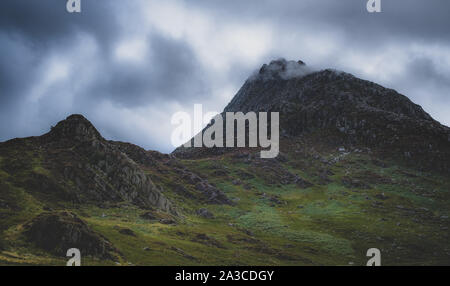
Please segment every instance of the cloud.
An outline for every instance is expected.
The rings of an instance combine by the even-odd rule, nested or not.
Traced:
[[[170,119],[173,112],[191,110],[194,103],[204,103],[204,110],[220,112],[254,70],[259,70],[262,64],[281,57],[291,60],[304,60],[311,69],[333,68],[346,71],[397,90],[420,104],[438,120],[450,126],[449,104],[450,84],[450,35],[448,14],[450,2],[442,0],[432,1],[408,0],[382,1],[382,13],[367,14],[364,0],[335,1],[331,0],[288,0],[281,2],[273,0],[203,0],[193,1],[171,0],[162,1],[146,0],[82,0],[82,14],[65,12],[65,0],[2,0],[0,6],[0,126],[0,140],[40,134],[48,131],[49,127],[72,113],[83,113],[108,138],[136,143],[148,149],[170,152]],[[294,67],[286,76],[297,76],[300,69]]]
[[[65,1],[55,0],[30,1],[26,0],[3,0],[1,4],[0,15],[0,26],[3,32],[13,35],[19,35],[27,40],[36,48],[47,48],[74,36],[78,32],[82,31],[91,33],[97,38],[101,39],[101,42],[106,44],[116,33],[119,28],[117,21],[118,1],[82,1],[83,13],[67,14]]]
[[[254,73],[249,79],[250,81],[259,80],[266,81],[275,79],[280,78],[284,80],[288,80],[294,78],[299,78],[311,73],[315,71],[301,61],[288,61],[283,58],[277,60],[271,61],[268,65],[264,64],[260,70],[254,72]]]
[[[170,100],[185,100],[189,102],[192,97],[200,97],[205,95],[207,87],[202,76],[203,71],[197,60],[195,55],[184,42],[167,38],[158,34],[153,34],[141,42],[126,41],[124,45],[136,45],[127,51],[127,55],[119,50],[124,48],[120,42],[112,58],[106,57],[100,64],[99,74],[96,81],[91,88],[94,92],[96,98],[108,99],[127,107],[136,107],[163,99]]]

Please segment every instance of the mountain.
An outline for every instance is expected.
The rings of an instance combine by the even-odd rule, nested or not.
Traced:
[[[281,143],[300,136],[316,137],[333,148],[343,146],[349,149],[370,148],[384,158],[394,158],[407,164],[418,166],[423,169],[433,169],[446,173],[450,173],[450,129],[436,121],[419,106],[394,90],[386,88],[371,82],[357,78],[350,74],[329,69],[317,72],[311,72],[302,61],[296,62],[281,59],[272,62],[268,65],[263,65],[259,71],[248,79],[229,104],[225,107],[224,112],[280,112],[280,132],[284,138]],[[200,150],[179,148],[174,153],[186,158],[191,152],[198,154]]]
[[[274,159],[260,159],[259,148],[178,148],[171,154],[148,151],[133,144],[106,140],[83,115],[70,115],[42,136],[16,139],[0,143],[0,264],[25,265],[66,265],[66,249],[75,247],[81,250],[83,265],[365,265],[367,249],[375,247],[381,250],[383,265],[448,265],[450,261],[449,235],[450,195],[449,165],[450,161],[450,129],[438,123],[420,107],[395,91],[335,70],[313,71],[301,61],[295,62],[281,59],[262,66],[246,82],[223,112],[276,111],[280,113],[280,154]]]

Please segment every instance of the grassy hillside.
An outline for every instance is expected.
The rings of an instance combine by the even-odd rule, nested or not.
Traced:
[[[101,204],[89,203],[75,203],[69,199],[71,180],[59,181],[45,163],[47,154],[23,140],[11,147],[4,147],[0,153],[0,265],[65,265],[67,258],[47,251],[39,247],[25,235],[26,225],[39,214],[67,210],[74,213],[96,233],[106,238],[118,251],[109,259],[82,254],[82,265],[365,265],[367,249],[375,247],[381,250],[383,265],[450,265],[449,227],[450,203],[450,181],[447,176],[419,171],[389,160],[381,160],[368,149],[339,150],[308,145],[294,140],[283,146],[281,156],[272,160],[260,160],[258,152],[242,150],[219,156],[180,160],[162,156],[155,164],[140,164],[141,168],[150,176],[153,182],[175,206],[180,215],[175,216],[156,209],[144,209],[125,201]],[[211,203],[200,198],[194,184],[188,184],[180,179],[179,168],[184,168],[198,175],[226,194],[232,204]],[[49,185],[56,183],[54,193],[33,183],[32,176]],[[199,210],[207,208],[211,217],[199,215]]]

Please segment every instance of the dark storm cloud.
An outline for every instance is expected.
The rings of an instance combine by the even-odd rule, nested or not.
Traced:
[[[85,6],[86,12],[68,17],[64,1],[52,0],[37,1],[19,0],[3,0],[0,5],[0,103],[3,108],[2,112],[4,116],[8,109],[7,104],[19,103],[26,96],[27,92],[40,73],[38,66],[52,50],[63,50],[73,43],[75,34],[81,32],[89,33],[100,39],[100,43],[106,44],[113,36],[117,27],[114,16],[111,12],[111,5],[106,1],[86,1]]]
[[[51,0],[38,1],[16,0],[3,0],[0,4],[0,141],[18,136],[34,135],[45,130],[43,126],[48,126],[53,116],[47,112],[57,106],[56,102],[26,103],[27,99],[34,87],[43,76],[44,72],[41,67],[54,52],[60,52],[68,49],[76,40],[76,34],[81,32],[90,34],[99,39],[99,42],[106,46],[110,41],[117,28],[111,8],[107,1],[90,1],[85,3],[86,12],[72,17],[67,17],[68,14],[65,9],[65,1]],[[36,118],[27,120],[25,114],[35,114]],[[47,91],[62,92],[54,88]],[[36,109],[42,111],[36,114]]]
[[[109,138],[133,142],[145,147],[169,151],[170,115],[180,107],[189,108],[194,103],[209,103],[211,108],[220,111],[250,74],[265,62],[278,57],[301,59],[318,68],[330,67],[344,70],[395,89],[409,96],[442,122],[450,124],[450,113],[444,109],[450,105],[450,28],[450,0],[381,0],[383,13],[369,14],[366,10],[366,0],[200,0],[194,1],[156,0],[82,0],[82,13],[66,13],[66,0],[1,0],[0,5],[0,141],[19,136],[36,135],[47,131],[49,126],[71,113],[83,113]],[[152,11],[163,6],[161,11]]]
[[[33,75],[29,67],[33,66],[34,60],[30,55],[30,51],[21,43],[18,44],[8,39],[8,36],[0,32],[0,106],[3,107],[15,100],[21,95],[17,92],[23,87],[25,81],[29,80]]]
[[[286,0],[282,1],[262,0],[231,0],[227,1],[215,0],[201,0],[194,3],[201,7],[206,7],[230,18],[243,18],[250,22],[254,20],[268,20],[283,27],[294,27],[305,23],[311,30],[326,26],[339,28],[347,33],[369,39],[376,39],[393,36],[410,37],[416,37],[421,39],[450,41],[449,18],[450,2],[446,0],[381,0],[383,13],[368,14],[366,7],[367,0],[343,0],[339,1],[331,0]]]
[[[106,40],[115,34],[118,29],[113,9],[117,2],[103,0],[95,1],[83,1],[83,13],[76,13],[69,16],[66,10],[65,0],[40,0],[36,1],[22,0],[2,0],[0,12],[0,26],[3,32],[15,35],[18,34],[32,43],[36,47],[44,47],[50,45],[54,41],[66,39],[68,37],[72,37],[74,32],[83,31],[95,34],[96,37]]]
[[[26,83],[31,83],[37,72],[36,64],[43,61],[50,51],[61,52],[68,58],[73,55],[63,53],[78,42],[77,34],[84,33],[92,36],[101,47],[101,51],[98,55],[98,63],[88,62],[82,64],[88,65],[97,64],[101,65],[101,71],[98,75],[98,81],[89,87],[93,89],[84,91],[84,96],[106,97],[125,105],[130,106],[139,105],[157,97],[170,98],[178,98],[187,94],[202,94],[206,92],[196,57],[184,42],[171,39],[159,34],[148,35],[150,45],[148,49],[152,55],[152,59],[138,65],[116,62],[112,61],[110,56],[113,51],[115,42],[119,41],[123,35],[122,29],[119,25],[116,15],[120,7],[124,5],[117,1],[82,1],[82,13],[67,14],[64,0],[49,0],[33,1],[23,0],[6,0],[1,2],[0,17],[0,31],[1,57],[3,64],[0,68],[0,82],[2,101],[13,100],[12,94],[18,94],[25,95]]]
[[[450,74],[445,74],[441,72],[436,68],[435,64],[429,58],[425,57],[418,57],[408,64],[407,68],[411,73],[411,77],[407,79],[405,78],[406,81],[416,80],[419,82],[423,83],[426,81],[431,81],[435,83],[440,86],[446,87],[450,89]]]
[[[191,50],[189,46],[184,42],[167,38],[159,34],[154,34],[148,37],[148,47],[146,50],[147,56],[144,63],[136,65],[132,63],[112,61],[104,64],[106,71],[93,86],[94,94],[111,99],[127,107],[134,107],[151,102],[158,98],[164,98],[170,100],[177,100],[189,102],[192,96],[199,96],[207,94],[206,84],[195,54]]]
[[[136,63],[116,60],[114,56],[118,43],[127,41],[129,23],[133,21],[133,13],[139,14],[139,11],[133,11],[120,23],[121,12],[126,12],[129,7],[118,1],[82,1],[82,13],[66,13],[66,1],[50,0],[29,1],[25,0],[4,0],[0,5],[0,140],[37,134],[46,132],[50,126],[71,113],[82,113],[92,118],[98,117],[99,104],[106,102],[127,108],[137,108],[164,100],[176,100],[189,102],[207,94],[207,87],[204,82],[204,77],[195,55],[187,44],[182,41],[169,38],[157,32],[145,33],[141,36],[148,40],[147,52],[149,56]],[[53,56],[67,65],[71,71],[68,78],[49,83],[47,73],[51,72]],[[116,134],[116,139],[134,141],[133,137],[124,138],[119,135],[123,130],[115,130],[113,125],[98,126],[105,133]],[[140,140],[140,145],[149,146],[153,144]]]

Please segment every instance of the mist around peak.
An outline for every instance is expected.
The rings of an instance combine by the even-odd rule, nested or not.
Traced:
[[[260,80],[264,81],[280,79],[284,80],[288,80],[294,78],[300,78],[312,73],[316,71],[305,64],[303,61],[299,60],[300,61],[287,60],[283,58],[271,61],[269,64],[264,64],[260,69],[252,74],[248,80],[251,81]]]

